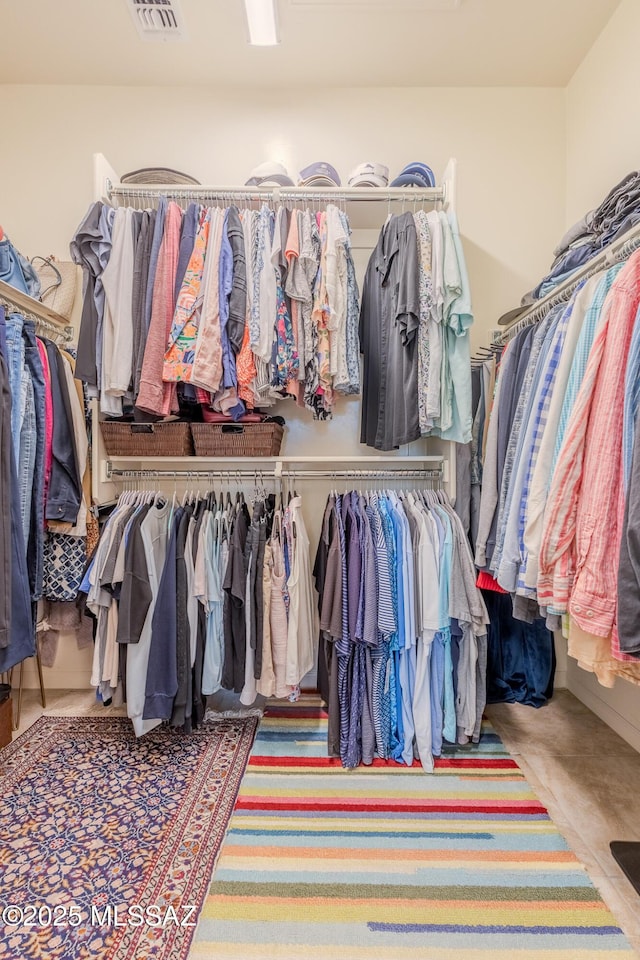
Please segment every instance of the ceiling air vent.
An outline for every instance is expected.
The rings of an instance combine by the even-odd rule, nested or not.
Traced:
[[[179,0],[126,0],[137,30],[141,38],[146,41],[184,41],[187,37],[185,25]]]

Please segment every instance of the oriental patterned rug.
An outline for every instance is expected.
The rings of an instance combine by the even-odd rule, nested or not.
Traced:
[[[222,720],[186,735],[161,726],[137,741],[126,718],[44,717],[0,753],[0,959],[5,960],[179,960],[186,957],[248,759],[258,722],[255,717]]]
[[[526,960],[629,960],[636,956],[580,863],[570,849],[493,729],[485,724],[480,745],[457,749],[437,761],[434,775],[378,760],[371,766],[348,771],[326,756],[326,717],[317,703],[271,708],[262,721],[189,960]]]

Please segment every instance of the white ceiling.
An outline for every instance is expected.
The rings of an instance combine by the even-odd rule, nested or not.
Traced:
[[[181,0],[189,38],[186,43],[145,43],[139,39],[124,0],[0,0],[0,83],[159,85],[199,84],[257,86],[565,86],[617,6],[620,0],[463,0],[456,9],[440,10],[434,0],[278,0],[282,44],[276,48],[254,48],[247,45],[243,0]]]

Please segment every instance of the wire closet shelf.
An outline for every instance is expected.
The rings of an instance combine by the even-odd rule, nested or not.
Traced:
[[[221,186],[131,185],[108,182],[107,198],[115,207],[125,203],[136,208],[156,205],[161,195],[183,206],[191,202],[211,203],[216,202],[234,203],[239,201],[267,203],[277,205],[281,203],[319,203],[334,202],[338,204],[346,204],[352,202],[364,202],[385,203],[400,202],[406,205],[445,203],[447,199],[446,186],[427,188],[404,187],[400,188],[358,187],[273,187],[268,189],[243,186]]]

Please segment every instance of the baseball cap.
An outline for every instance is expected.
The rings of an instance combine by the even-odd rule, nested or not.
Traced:
[[[265,161],[252,170],[249,178],[244,185],[249,186],[276,185],[283,186],[294,186],[294,183],[283,164],[276,161]]]
[[[431,168],[424,163],[420,162],[413,162],[406,165],[390,185],[391,187],[414,186],[422,188],[426,188],[435,187],[435,178]]]
[[[516,321],[520,316],[530,309],[531,304],[525,304],[504,313],[497,321],[498,325],[503,326],[509,325]]]
[[[341,186],[341,181],[339,175],[334,167],[330,164],[326,162],[314,162],[299,172],[299,186]]]
[[[363,162],[356,166],[350,173],[348,179],[348,185],[351,187],[361,186],[384,187],[388,186],[389,176],[389,170],[387,166],[383,164],[374,162]]]

